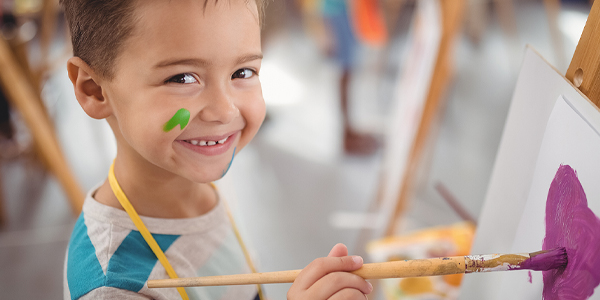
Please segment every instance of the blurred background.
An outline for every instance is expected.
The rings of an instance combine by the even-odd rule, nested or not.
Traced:
[[[484,198],[526,44],[534,48],[564,75],[567,69],[593,1],[515,0],[271,0],[267,6],[263,34],[264,61],[260,75],[268,115],[257,137],[238,155],[227,176],[217,182],[233,210],[237,223],[261,272],[302,268],[315,258],[325,256],[338,241],[346,244],[352,253],[364,255],[367,262],[468,252]],[[62,281],[65,250],[85,192],[105,179],[115,152],[114,138],[106,122],[90,119],[77,104],[65,67],[71,54],[70,41],[58,0],[3,0],[1,5],[0,76],[0,287],[1,299],[62,299]],[[419,298],[419,293],[434,290],[431,282],[400,283],[392,293],[383,283],[377,299],[459,299],[460,278],[446,280],[445,293]],[[269,299],[284,299],[289,284],[265,286]],[[387,236],[395,240],[378,240]]]

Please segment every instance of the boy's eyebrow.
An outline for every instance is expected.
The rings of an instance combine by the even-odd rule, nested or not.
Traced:
[[[153,67],[156,68],[161,68],[176,65],[189,65],[199,67],[207,67],[212,65],[211,61],[198,58],[189,58],[184,59],[175,59],[167,60],[160,62]],[[239,57],[236,61],[236,65],[255,60],[263,58],[262,52],[257,54],[252,54],[246,55]]]
[[[259,59],[262,59],[263,57],[262,53],[257,53],[259,54],[252,54],[243,56],[239,58],[238,59],[237,64],[241,64],[247,62]]]

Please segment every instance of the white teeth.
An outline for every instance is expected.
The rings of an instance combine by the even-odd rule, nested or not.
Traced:
[[[214,141],[196,140],[189,140],[189,143],[193,144],[191,145],[208,146],[213,146],[217,144],[223,144],[227,141],[228,137],[218,141]]]

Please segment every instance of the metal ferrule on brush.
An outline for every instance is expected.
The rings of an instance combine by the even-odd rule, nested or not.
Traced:
[[[549,250],[535,252],[531,253],[515,254],[499,254],[477,255],[471,255],[465,256],[465,273],[503,271],[525,269],[539,271],[543,271],[566,267],[568,260],[566,249],[561,247]]]
[[[466,265],[465,273],[485,272],[502,271],[521,269],[521,263],[531,258],[528,252],[523,254],[498,254],[476,255],[471,255],[465,256],[465,267]]]

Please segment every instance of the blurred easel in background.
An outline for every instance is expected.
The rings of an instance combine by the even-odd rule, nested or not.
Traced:
[[[414,12],[408,51],[402,66],[403,70],[397,81],[390,113],[390,122],[384,145],[384,152],[376,197],[369,208],[369,212],[364,219],[364,225],[371,224],[371,228],[365,227],[359,231],[355,249],[360,254],[367,253],[370,260],[378,262],[399,259],[410,259],[420,256],[431,254],[432,249],[439,245],[438,240],[450,239],[453,247],[460,242],[451,239],[455,234],[468,241],[455,248],[465,252],[470,246],[468,235],[473,231],[471,225],[440,229],[435,228],[408,236],[401,236],[399,226],[407,208],[408,203],[413,196],[430,158],[440,122],[441,113],[445,104],[446,94],[454,75],[454,43],[461,30],[466,4],[466,0],[418,0]],[[421,282],[398,281],[374,281],[375,291],[369,298],[374,300],[382,290],[387,299],[397,293],[411,293],[432,292],[438,287],[427,279],[419,279]],[[461,279],[451,278],[452,287]],[[429,287],[422,291],[414,290],[420,286]]]
[[[446,93],[454,73],[453,66],[454,42],[462,27],[465,7],[465,0],[444,0],[439,2],[441,22],[441,33],[438,50],[421,116],[416,116],[418,125],[414,138],[410,144],[410,153],[407,159],[396,203],[385,231],[385,236],[390,236],[395,233],[397,221],[404,212],[408,201],[412,196],[417,183],[419,167],[425,159],[425,155],[430,155],[429,147],[434,141],[434,134],[439,126],[440,112],[443,106]]]
[[[79,214],[84,198],[84,194],[73,174],[63,154],[51,121],[41,97],[41,88],[51,64],[49,59],[50,47],[56,31],[57,17],[59,13],[58,0],[43,0],[39,1],[15,1],[11,12],[2,11],[3,20],[11,19],[9,23],[3,22],[3,33],[0,39],[0,87],[12,109],[19,113],[30,132],[35,153],[34,157],[40,161],[41,165],[55,176],[62,187],[69,201],[74,214]],[[32,20],[39,22],[39,46],[40,60],[33,66],[31,56],[31,42],[36,34],[36,27]],[[3,197],[0,193],[0,222],[5,224],[6,220]]]
[[[396,228],[404,214],[409,200],[413,195],[426,161],[432,154],[432,145],[439,127],[441,111],[444,105],[445,93],[453,77],[454,40],[460,32],[465,8],[465,0],[422,0],[416,1],[390,0],[384,2],[383,10],[390,35],[396,35],[394,27],[404,6],[414,5],[405,54],[400,61],[400,71],[396,79],[383,146],[383,155],[376,193],[366,211],[354,212],[339,211],[331,215],[330,219],[334,226],[360,229],[352,252],[364,256],[367,243],[371,240],[393,235],[397,233]]]
[[[418,180],[418,174],[426,157],[431,155],[430,145],[434,140],[434,134],[439,123],[440,110],[444,105],[444,95],[453,75],[453,53],[454,41],[461,28],[465,6],[465,0],[421,0],[416,3],[408,46],[408,51],[401,64],[402,70],[397,79],[384,146],[384,150],[376,195],[367,212],[356,213],[348,212],[338,212],[331,216],[334,223],[338,220],[353,220],[352,224],[360,229],[354,250],[357,254],[364,254],[366,244],[370,239],[396,234],[396,225],[406,210],[407,203],[412,196]],[[342,221],[338,223],[350,223]]]

